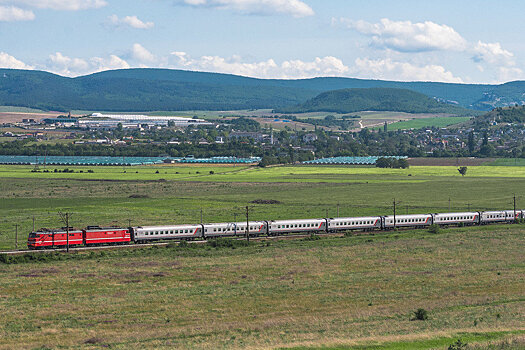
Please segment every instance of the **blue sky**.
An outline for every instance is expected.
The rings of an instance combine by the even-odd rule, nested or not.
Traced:
[[[306,78],[318,76],[336,76],[411,81],[429,81],[491,83],[525,79],[525,44],[521,37],[525,27],[523,16],[525,4],[518,0],[478,1],[345,0],[62,0],[0,0],[0,67],[44,70],[67,76],[76,76],[108,69],[136,67],[158,67],[229,73],[262,78]]]

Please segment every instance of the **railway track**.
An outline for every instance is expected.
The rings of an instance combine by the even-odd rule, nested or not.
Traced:
[[[180,241],[173,241],[171,242],[160,242],[140,244],[107,245],[103,246],[79,247],[70,247],[69,252],[93,251],[102,250],[109,250],[141,248],[155,246],[164,246],[175,243],[180,243]],[[11,255],[20,255],[30,253],[44,253],[67,252],[67,248],[53,248],[51,249],[46,249],[32,250],[28,249],[22,250],[0,251],[0,254]],[[310,234],[289,234],[291,235],[269,236],[250,237],[250,241],[282,240],[298,239],[310,237]],[[343,236],[343,233],[322,233],[316,235],[323,236]],[[188,244],[204,244],[208,242],[208,240],[197,240],[193,241],[187,241]],[[229,239],[242,240],[246,240],[246,237],[225,237]]]

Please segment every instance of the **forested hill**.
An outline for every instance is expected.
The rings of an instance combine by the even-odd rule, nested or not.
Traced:
[[[525,82],[518,81],[500,85],[451,84],[428,82],[400,82],[346,78],[320,78],[293,80],[257,79],[225,74],[163,69],[131,69],[107,71],[74,78],[68,78],[46,72],[5,69],[0,69],[0,105],[20,106],[65,111],[74,109],[116,111],[189,110],[221,110],[265,108],[276,109],[298,105],[326,91],[350,88],[393,88],[413,90],[448,103],[472,109],[487,110],[516,103],[522,104],[522,96],[525,92]]]
[[[441,113],[464,114],[472,114],[474,111],[451,105],[439,102],[420,93],[405,89],[381,88],[358,89],[357,88],[336,90],[322,93],[300,105],[282,109],[281,111],[287,113],[303,113],[324,111],[338,113],[349,113],[361,111],[392,111],[412,113]]]
[[[525,123],[525,106],[512,106],[514,107],[497,108],[478,118],[477,119],[478,122],[494,122],[498,123],[502,122],[509,123]]]

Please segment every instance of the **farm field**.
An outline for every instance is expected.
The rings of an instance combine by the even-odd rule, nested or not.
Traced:
[[[437,127],[441,128],[456,124],[462,123],[470,120],[470,117],[439,117],[435,118],[426,118],[403,121],[396,122],[388,125],[388,130],[418,129],[426,127]]]
[[[225,244],[183,247],[149,248],[127,251],[76,253],[67,260],[0,265],[0,310],[0,348],[99,348],[126,349],[193,348],[267,348],[408,349],[445,349],[458,339],[470,344],[508,341],[523,345],[525,330],[525,268],[522,249],[525,231],[518,225],[446,229],[434,235],[426,231],[400,231],[396,233],[287,241],[260,242],[245,246],[239,243],[230,248]],[[424,308],[428,313],[427,321],[412,320],[417,308]]]
[[[48,173],[44,173],[42,165],[39,172],[30,172],[35,166],[5,165],[0,165],[0,178],[68,179],[99,180],[171,180],[217,182],[349,182],[375,181],[388,182],[419,182],[428,180],[420,177],[447,177],[456,178],[460,176],[456,166],[414,166],[408,169],[382,169],[371,166],[284,166],[263,168],[240,165],[236,166],[182,165],[156,165],[125,167],[112,166],[102,167],[76,166],[47,166]],[[525,167],[491,166],[473,166],[468,169],[467,177],[506,177],[525,178]],[[67,168],[75,171],[73,173],[54,172],[55,168],[61,170]],[[87,173],[90,168],[95,173]]]
[[[500,209],[512,207],[512,197],[516,193],[518,206],[525,207],[524,179],[525,168],[513,167],[469,167],[466,177],[461,177],[455,167],[414,167],[404,170],[357,167],[309,167],[305,166],[268,168],[187,166],[160,166],[126,167],[123,174],[123,167],[92,167],[94,174],[85,172],[91,167],[74,167],[76,173],[30,173],[30,166],[1,166],[0,171],[0,249],[12,249],[15,245],[15,224],[19,225],[19,246],[23,246],[35,219],[35,228],[63,226],[58,217],[58,211],[69,211],[73,213],[72,225],[78,227],[97,224],[118,226],[199,223],[202,209],[204,222],[220,222],[243,221],[245,206],[251,206],[251,219],[261,220],[371,215],[388,215],[393,213],[392,204],[394,197],[398,203],[399,213],[421,213],[442,212],[453,211]],[[276,204],[260,204],[272,199]]]

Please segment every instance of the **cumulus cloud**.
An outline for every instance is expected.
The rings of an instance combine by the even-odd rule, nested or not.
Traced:
[[[83,59],[77,58],[72,58],[65,56],[59,52],[54,53],[49,56],[48,64],[48,68],[52,70],[52,71],[61,75],[70,76],[78,75],[90,70],[90,66],[89,63]]]
[[[113,69],[121,69],[130,68],[130,65],[123,59],[115,55],[110,55],[108,58],[94,57],[87,60],[80,58],[73,58],[66,56],[59,52],[56,53],[49,56],[47,63],[46,69],[52,72],[65,76],[75,76]]]
[[[70,11],[74,11],[94,8],[94,9],[103,7],[107,5],[107,2],[104,0],[0,0],[0,3],[9,4],[19,6],[31,7],[43,9],[66,10]]]
[[[137,60],[143,63],[152,62],[156,61],[155,60],[155,56],[149,51],[141,45],[137,43],[135,43],[132,48],[132,57]]]
[[[223,9],[232,10],[236,12],[244,14],[263,15],[272,15],[277,14],[286,15],[290,15],[297,18],[315,15],[313,9],[308,5],[302,1],[298,0],[177,0],[178,3],[194,7],[202,7]]]
[[[14,6],[0,6],[0,22],[3,21],[9,22],[12,21],[23,21],[32,20],[36,17],[33,12],[29,10],[25,10]]]
[[[108,19],[109,23],[114,26],[127,26],[138,29],[150,29],[154,27],[154,23],[152,22],[145,22],[141,20],[136,16],[128,16],[121,18],[120,18],[116,15],[112,15],[108,17]]]
[[[243,62],[239,56],[234,56],[230,58],[226,58],[218,56],[202,56],[194,59],[184,52],[172,52],[173,64],[176,68],[181,68],[193,70],[226,73],[261,78],[276,78],[287,79],[308,78],[320,76],[340,76],[345,74],[349,70],[340,59],[329,56],[322,58],[317,57],[313,61],[307,62],[300,60],[290,60],[277,64],[273,59],[257,62]]]
[[[26,64],[23,62],[8,54],[4,52],[0,52],[0,68],[21,69],[34,69],[34,67]]]
[[[415,52],[441,50],[463,51],[467,46],[467,41],[451,27],[429,21],[418,23],[413,23],[410,21],[393,21],[387,18],[381,19],[379,23],[370,23],[362,20],[356,21],[346,18],[332,19],[333,25],[342,25],[372,38],[372,46],[386,48],[401,52]]]
[[[355,65],[350,72],[361,78],[385,79],[390,80],[415,81],[429,81],[455,83],[463,83],[462,79],[453,75],[450,71],[447,71],[444,67],[437,65],[433,65],[417,66],[407,62],[400,62],[389,59],[379,59],[375,60],[366,58],[359,58],[355,60]]]
[[[475,55],[471,58],[476,62],[486,62],[492,64],[496,64],[506,66],[511,66],[515,65],[514,55],[510,51],[503,49],[500,43],[486,43],[479,41],[478,42],[473,49]]]
[[[115,55],[110,55],[109,58],[94,57],[90,59],[90,63],[96,67],[94,71],[100,71],[116,69],[127,69],[131,67],[126,61],[119,57]]]

